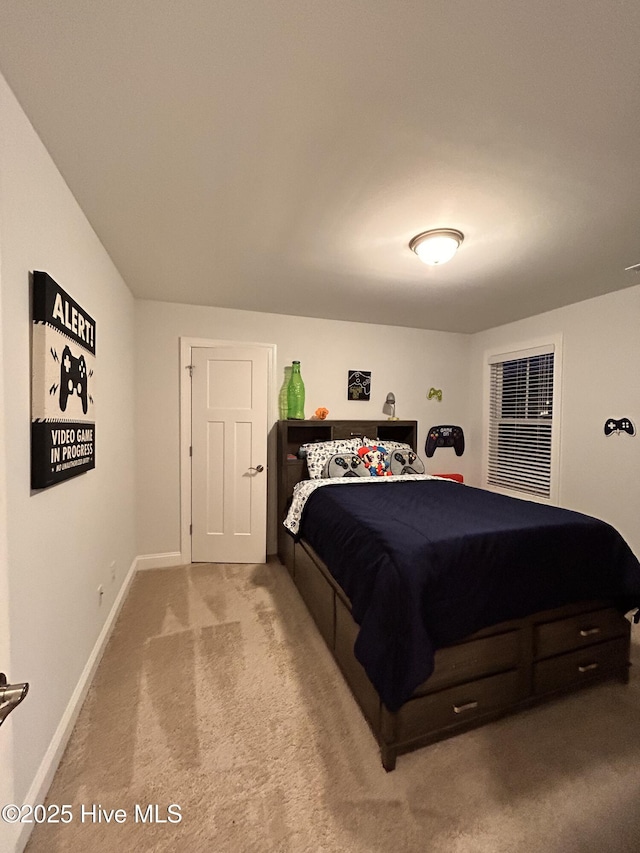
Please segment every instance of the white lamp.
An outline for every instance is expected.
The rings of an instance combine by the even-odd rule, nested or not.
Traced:
[[[387,396],[386,400],[383,406],[383,413],[388,414],[389,416],[388,420],[398,420],[395,415],[395,406],[396,402],[394,392],[389,392]]]
[[[410,241],[409,246],[426,265],[440,265],[452,259],[464,239],[464,235],[460,231],[453,229],[434,229],[417,235]]]

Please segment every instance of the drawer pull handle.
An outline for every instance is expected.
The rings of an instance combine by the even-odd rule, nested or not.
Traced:
[[[581,629],[579,633],[580,637],[587,637],[595,635],[601,633],[601,629],[598,627],[592,627],[590,628]]]
[[[479,704],[477,701],[473,701],[462,705],[454,705],[453,710],[455,714],[460,714],[468,711],[477,709]]]
[[[578,666],[578,670],[580,673],[584,673],[598,669],[599,664],[595,662],[592,663]]]

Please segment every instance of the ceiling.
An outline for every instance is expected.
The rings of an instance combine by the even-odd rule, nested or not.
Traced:
[[[127,284],[139,298],[470,333],[640,283],[636,273],[623,269],[640,261],[640,4],[635,0],[522,0],[145,0],[0,0],[0,68]],[[460,229],[466,237],[456,257],[444,267],[426,268],[407,247],[412,235],[436,226]]]

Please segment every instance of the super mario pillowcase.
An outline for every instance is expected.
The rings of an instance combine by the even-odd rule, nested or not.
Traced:
[[[408,443],[391,440],[383,440],[380,442],[389,455],[389,468],[392,476],[407,474],[424,474],[426,469],[423,461],[415,452]],[[365,437],[363,440],[363,445],[373,445],[378,444],[376,440]]]
[[[380,477],[393,476],[390,467],[390,455],[387,450],[383,445],[373,444],[366,444],[359,448],[357,452],[369,477]]]

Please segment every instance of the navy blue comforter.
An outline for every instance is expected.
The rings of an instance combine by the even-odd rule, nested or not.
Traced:
[[[608,524],[576,512],[512,498],[448,481],[327,485],[311,494],[303,513],[300,537],[309,543],[326,564],[351,601],[354,619],[360,627],[354,651],[389,710],[397,710],[433,672],[435,650],[491,625],[576,601],[600,598],[613,599],[623,613],[640,605],[640,565],[621,535]]]

